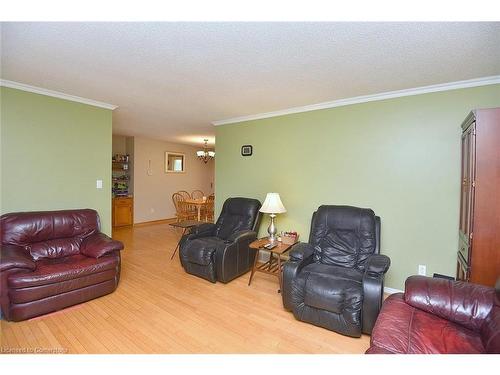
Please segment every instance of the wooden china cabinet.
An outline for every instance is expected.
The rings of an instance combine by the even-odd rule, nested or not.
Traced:
[[[112,226],[114,227],[129,226],[133,225],[133,197],[114,197],[112,201]]]
[[[460,213],[458,258],[457,265],[457,279],[490,286],[494,286],[496,280],[500,275],[500,108],[486,109],[472,111],[462,124],[461,194]]]
[[[131,174],[131,161],[129,155],[115,154],[112,159],[112,192],[113,196],[112,203],[112,226],[115,227],[128,226],[133,225],[133,199],[130,188]]]

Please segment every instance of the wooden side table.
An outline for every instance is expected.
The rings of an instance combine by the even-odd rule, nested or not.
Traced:
[[[273,275],[279,278],[279,288],[278,293],[280,293],[282,288],[282,270],[283,266],[282,262],[284,255],[294,244],[285,244],[281,242],[276,242],[277,246],[269,250],[264,248],[264,245],[269,244],[269,238],[265,237],[254,241],[248,246],[257,251],[248,284],[250,285],[255,272],[260,272]],[[262,264],[258,265],[259,252],[262,250],[270,253],[270,257],[268,261]]]

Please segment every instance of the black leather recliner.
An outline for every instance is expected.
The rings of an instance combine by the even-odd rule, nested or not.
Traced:
[[[297,319],[353,337],[360,337],[362,332],[370,335],[382,303],[384,276],[390,265],[390,259],[384,255],[380,255],[380,219],[372,210],[347,206],[320,206],[312,218],[309,242],[295,244],[290,251],[290,259],[284,264],[283,275],[283,299],[284,307],[292,312]]]
[[[220,216],[215,224],[205,223],[193,228],[189,234],[184,236],[181,240],[179,255],[181,263],[186,272],[200,277],[212,282],[220,281],[226,283],[250,270],[256,255],[256,251],[249,248],[249,244],[257,238],[257,229],[260,216],[259,210],[262,204],[257,200],[248,198],[228,198],[224,204]]]

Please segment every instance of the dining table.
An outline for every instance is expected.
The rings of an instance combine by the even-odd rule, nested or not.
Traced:
[[[205,198],[206,199],[200,198],[197,199],[191,198],[183,200],[185,203],[196,206],[197,210],[197,220],[200,221],[201,221],[201,208],[205,206],[206,207],[209,203],[209,201]]]

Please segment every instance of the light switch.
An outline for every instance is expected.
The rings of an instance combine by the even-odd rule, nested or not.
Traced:
[[[96,188],[98,189],[102,189],[103,187],[103,181],[101,180],[96,180]]]

